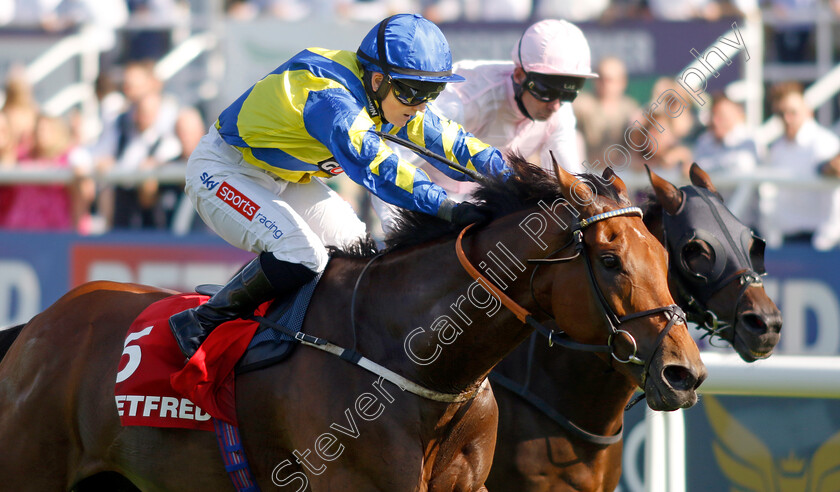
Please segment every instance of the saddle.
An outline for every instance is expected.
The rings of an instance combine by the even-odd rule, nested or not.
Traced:
[[[301,330],[308,306],[321,275],[319,275],[299,289],[297,293],[290,297],[283,300],[275,300],[269,307],[263,317],[256,317],[252,318],[259,322],[259,326],[243,356],[239,360],[234,369],[237,374],[243,374],[279,363],[290,357],[299,343],[293,338],[292,333],[297,333]],[[223,286],[212,284],[204,284],[196,287],[196,293],[211,296],[220,290]],[[284,327],[285,332],[278,330],[276,326]]]

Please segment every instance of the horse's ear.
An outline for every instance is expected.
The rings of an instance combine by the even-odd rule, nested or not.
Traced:
[[[691,165],[689,173],[692,184],[704,188],[713,193],[718,193],[709,176],[705,171],[701,169],[699,165],[696,162]]]
[[[557,162],[552,152],[550,151],[553,167],[564,196],[567,200],[578,212],[583,213],[586,206],[594,202],[596,198],[595,192],[590,187],[591,185],[585,181],[561,168]]]
[[[606,166],[606,167],[602,175],[605,181],[611,183],[614,188],[622,198],[625,198],[629,200],[629,196],[627,192],[627,188],[625,183],[618,176],[610,166]]]
[[[658,201],[667,213],[672,214],[676,213],[679,209],[682,203],[683,199],[682,193],[672,184],[655,173],[645,164],[646,169]]]

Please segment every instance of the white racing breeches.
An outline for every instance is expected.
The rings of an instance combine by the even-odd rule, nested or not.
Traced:
[[[227,242],[241,249],[256,253],[271,252],[277,259],[303,265],[316,272],[321,272],[326,267],[328,256],[325,246],[342,246],[352,243],[366,234],[365,224],[357,217],[352,206],[317,178],[305,184],[292,183],[244,161],[241,152],[223,141],[215,127],[211,127],[192,154],[187,165],[185,190],[203,221]]]

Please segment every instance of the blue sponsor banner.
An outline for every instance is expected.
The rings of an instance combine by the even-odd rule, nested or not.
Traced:
[[[226,244],[223,240],[211,235],[197,235],[178,237],[162,233],[116,233],[93,237],[81,237],[73,234],[0,232],[0,327],[26,322],[74,287],[90,280],[108,280],[139,283],[186,292],[201,283],[222,283],[253,255]]]
[[[840,355],[840,278],[837,274],[840,270],[840,251],[818,252],[805,244],[766,251],[766,267],[769,274],[764,278],[765,290],[780,309],[783,315],[782,337],[775,353],[793,355]],[[702,349],[712,349],[705,342],[699,341]]]

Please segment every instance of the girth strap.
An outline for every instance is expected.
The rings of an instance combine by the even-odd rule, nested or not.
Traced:
[[[475,389],[456,394],[440,392],[426,388],[364,357],[357,352],[334,344],[327,340],[300,332],[295,332],[266,318],[259,316],[251,317],[260,323],[265,324],[295,339],[302,344],[333,354],[378,376],[396,385],[401,389],[430,400],[452,403],[470,400],[488,383],[486,379]]]
[[[609,436],[594,434],[582,429],[565,417],[543,400],[518,383],[494,370],[490,373],[489,378],[493,384],[498,384],[516,394],[556,423],[575,436],[586,441],[597,445],[608,446],[621,441],[623,434],[623,426],[618,430],[616,434]]]

